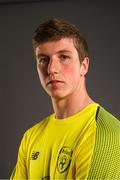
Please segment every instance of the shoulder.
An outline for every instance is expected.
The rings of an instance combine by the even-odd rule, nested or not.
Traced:
[[[120,121],[110,113],[102,107],[100,105],[97,110],[96,117],[96,133],[95,142],[94,151],[92,159],[92,163],[89,174],[90,179],[116,179],[120,178],[120,135]]]
[[[25,139],[30,139],[32,137],[36,137],[40,135],[45,129],[48,123],[49,123],[49,119],[50,120],[52,115],[50,115],[44,118],[36,124],[32,126],[32,127],[25,131],[24,136]]]
[[[104,107],[99,106],[96,114],[96,120],[97,128],[102,131],[105,131],[117,133],[120,135],[120,121],[114,116],[109,112],[103,108]]]
[[[19,152],[20,154],[24,154],[24,155],[28,152],[29,152],[33,144],[37,141],[38,141],[39,138],[43,135],[46,130],[46,127],[48,123],[49,125],[49,120],[50,120],[52,115],[49,115],[49,116],[43,119],[33,126],[27,130],[25,132],[23,135],[23,136],[20,143]]]

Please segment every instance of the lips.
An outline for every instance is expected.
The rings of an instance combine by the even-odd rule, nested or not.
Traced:
[[[51,81],[47,82],[47,85],[52,84],[63,83],[63,81],[57,80],[50,80]]]

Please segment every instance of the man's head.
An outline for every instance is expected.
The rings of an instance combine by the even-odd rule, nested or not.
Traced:
[[[35,52],[37,46],[43,43],[53,41],[57,41],[63,38],[72,38],[74,43],[74,45],[77,50],[79,57],[81,63],[84,59],[84,58],[88,56],[88,46],[86,41],[83,35],[78,28],[74,25],[62,19],[51,19],[41,24],[35,31],[33,35],[32,40],[34,52]]]
[[[87,44],[83,36],[75,26],[63,20],[59,19],[54,19],[47,21],[40,25],[36,30],[33,35],[33,46],[35,54],[37,66],[37,69],[40,80],[42,86],[49,95],[54,99],[65,99],[69,97],[70,99],[70,97],[74,99],[75,96],[79,97],[80,96],[84,96],[85,86],[85,76],[88,72],[89,64],[88,51]]]

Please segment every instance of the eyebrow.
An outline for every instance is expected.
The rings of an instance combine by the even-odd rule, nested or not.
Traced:
[[[71,51],[64,49],[62,50],[60,50],[55,53],[55,54],[66,53],[71,53]],[[48,57],[49,55],[42,53],[40,53],[36,56],[37,58],[45,56]]]
[[[60,50],[56,53],[71,53],[71,51],[64,49],[66,50]]]
[[[47,56],[45,57],[49,56],[43,53],[39,53],[41,54],[36,55],[37,58]]]

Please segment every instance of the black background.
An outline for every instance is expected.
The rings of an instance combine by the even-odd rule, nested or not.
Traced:
[[[52,112],[52,107],[50,99],[42,89],[40,85],[36,69],[36,66],[32,48],[31,39],[32,33],[40,23],[49,18],[64,18],[80,27],[81,30],[85,35],[88,42],[90,54],[90,67],[87,79],[87,85],[89,94],[106,109],[119,118],[120,114],[119,108],[120,106],[120,100],[119,96],[120,90],[120,19],[120,2],[115,0],[110,1],[84,0],[70,0],[46,1],[48,0],[40,1],[21,1],[17,0],[15,1],[5,0],[0,2],[0,141],[1,139],[0,148],[0,179],[8,178],[15,164],[20,141],[26,129],[27,129],[47,115]]]

